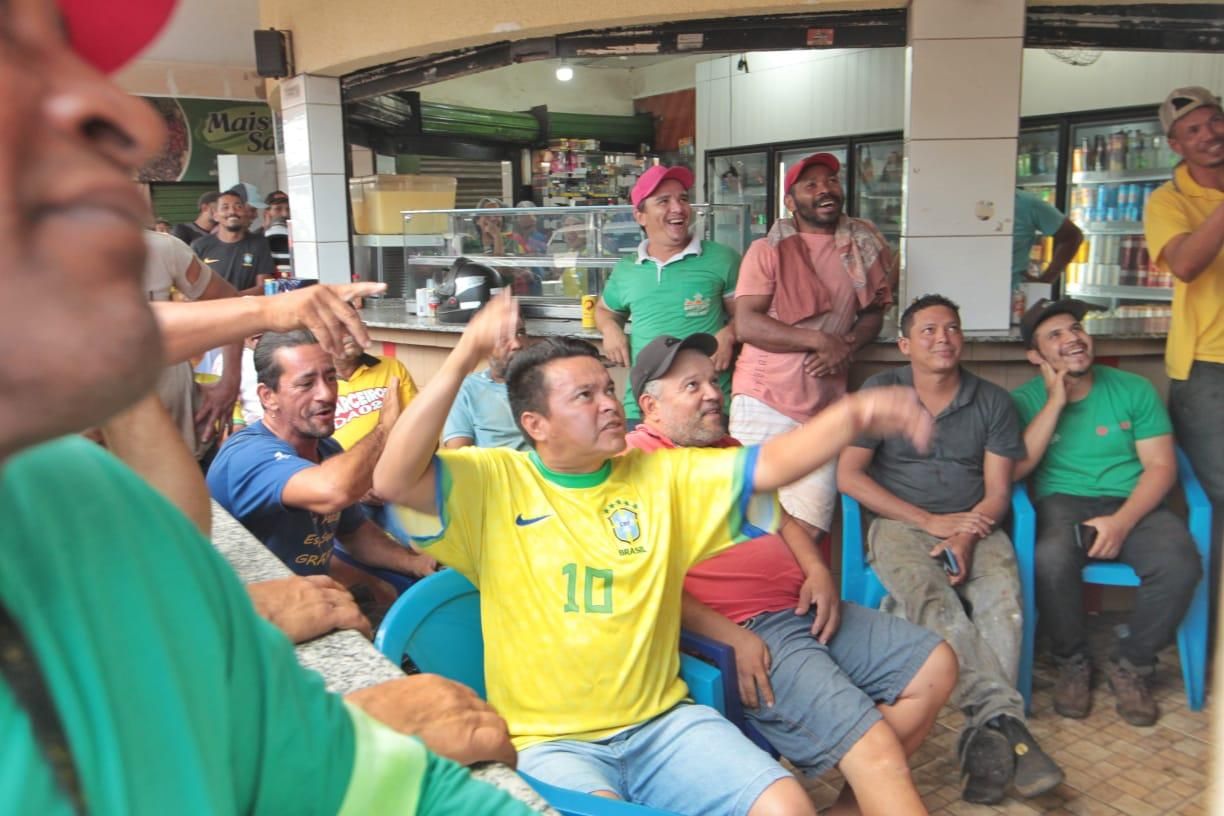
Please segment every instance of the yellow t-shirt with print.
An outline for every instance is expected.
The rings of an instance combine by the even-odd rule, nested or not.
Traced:
[[[594,474],[573,475],[550,472],[533,452],[467,448],[437,454],[438,515],[428,518],[398,507],[399,518],[419,546],[472,581],[480,589],[488,700],[507,721],[516,749],[555,739],[599,740],[660,715],[688,696],[679,674],[679,640],[682,582],[690,566],[739,542],[777,528],[779,507],[773,494],[754,496],[751,489],[758,448],[680,449],[646,454],[635,450],[610,461]]]
[[[1194,360],[1224,363],[1224,251],[1220,251],[1205,271],[1189,284],[1174,278],[1171,322],[1167,341],[1165,358],[1167,375],[1172,379],[1186,380]],[[1162,271],[1169,272],[1169,266],[1162,253],[1169,240],[1198,228],[1212,211],[1224,204],[1224,191],[1203,187],[1194,181],[1183,161],[1174,169],[1173,178],[1152,193],[1144,213],[1144,230],[1150,256]]]
[[[364,355],[360,364],[349,379],[338,379],[338,399],[335,414],[335,430],[334,437],[346,451],[371,432],[377,424],[389,381],[394,377],[400,378],[399,394],[401,411],[414,398],[418,390],[406,367],[395,358]]]

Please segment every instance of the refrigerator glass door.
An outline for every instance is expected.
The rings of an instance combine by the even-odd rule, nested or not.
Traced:
[[[863,142],[856,145],[853,170],[855,174],[855,201],[850,213],[874,223],[896,252],[899,247],[902,214],[903,142],[899,140]]]
[[[748,218],[751,237],[763,237],[768,229],[768,206],[767,190],[768,168],[768,152],[760,151],[714,156],[709,158],[707,168],[709,189],[711,190],[710,204],[742,204],[748,206]]]
[[[778,192],[777,197],[777,217],[790,217],[784,202],[786,193],[784,181],[787,172],[797,163],[808,156],[820,152],[826,152],[834,155],[842,166],[841,178],[844,189],[847,185],[847,146],[843,143],[825,145],[815,144],[808,146],[786,149],[777,152],[776,184]]]

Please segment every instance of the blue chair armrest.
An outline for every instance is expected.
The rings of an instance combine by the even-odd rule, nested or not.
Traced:
[[[1201,556],[1204,560],[1204,570],[1210,567],[1210,551],[1212,524],[1212,506],[1185,453],[1179,446],[1175,450],[1179,477],[1188,510],[1188,526]]]
[[[720,674],[723,695],[720,706],[715,706],[727,719],[738,727],[752,742],[775,758],[779,756],[778,752],[745,716],[739,693],[734,648],[727,644],[683,629],[681,636],[681,651],[697,655],[715,666]]]
[[[725,715],[724,707],[725,693],[722,674],[718,668],[690,655],[680,654],[680,675],[688,687],[694,702],[712,707]]]
[[[841,598],[863,603],[864,574],[866,567],[863,539],[863,527],[861,506],[855,499],[842,492],[841,497],[842,519],[842,575]]]
[[[541,781],[525,773],[519,772],[520,776],[553,807],[565,816],[676,816],[670,812],[606,798],[557,787]]]

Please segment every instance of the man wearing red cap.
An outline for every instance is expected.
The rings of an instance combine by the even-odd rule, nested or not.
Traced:
[[[185,516],[109,453],[79,436],[59,437],[108,420],[151,389],[161,361],[186,357],[171,333],[161,336],[141,283],[148,205],[130,179],[165,138],[156,112],[103,78],[96,68],[115,69],[155,37],[174,5],[153,0],[60,0],[8,0],[0,19],[0,239],[7,251],[0,269],[0,344],[24,351],[0,362],[0,514],[6,521],[0,588],[0,813],[237,813],[525,813],[524,808],[360,710],[324,692],[319,677],[299,667],[289,641],[255,614],[233,572]],[[234,341],[254,316],[271,317],[281,297],[174,304],[200,316],[226,313],[202,333]],[[320,308],[320,296],[299,297],[293,322],[311,322],[331,334],[356,314],[325,287],[314,287],[342,310]],[[462,704],[437,736],[461,734],[474,714],[486,736],[501,731],[502,757],[514,761],[503,722],[488,708]],[[384,697],[381,711],[407,716],[411,711]],[[377,688],[404,688],[410,677]]]
[[[758,443],[802,424],[845,394],[847,373],[852,354],[879,335],[884,311],[891,305],[895,271],[894,255],[877,229],[869,222],[844,215],[839,160],[829,153],[814,153],[786,172],[784,203],[793,216],[776,222],[766,237],[753,242],[745,256],[735,294],[738,338],[745,344],[737,363],[733,382],[730,433],[746,444]],[[835,460],[779,493],[784,508],[815,539],[828,532],[837,491]]]
[[[692,234],[692,210],[688,193],[695,178],[687,168],[658,166],[643,172],[629,195],[636,210],[633,217],[646,233],[635,256],[624,257],[615,265],[596,309],[595,322],[602,335],[604,353],[613,363],[629,367],[641,349],[658,335],[685,337],[698,332],[715,335],[719,346],[713,358],[720,377],[724,394],[730,395],[729,370],[735,338],[731,309],[740,259],[732,249]],[[635,394],[627,385],[623,399],[627,421],[632,427],[641,417]],[[632,317],[633,331],[628,338],[622,327]]]

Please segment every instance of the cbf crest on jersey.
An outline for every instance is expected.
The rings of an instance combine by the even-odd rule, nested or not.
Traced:
[[[641,530],[638,513],[638,504],[624,499],[618,499],[609,503],[604,509],[605,517],[611,526],[613,534],[619,541],[628,544],[636,542],[641,536]]]

